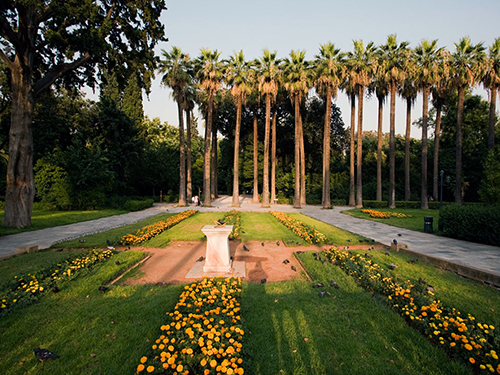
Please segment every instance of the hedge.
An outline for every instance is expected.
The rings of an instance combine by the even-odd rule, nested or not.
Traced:
[[[146,199],[144,200],[127,200],[124,206],[125,209],[131,211],[137,211],[152,207],[154,202],[153,199]]]
[[[440,216],[440,226],[445,236],[468,241],[500,246],[500,206],[468,205],[450,205],[443,207]]]

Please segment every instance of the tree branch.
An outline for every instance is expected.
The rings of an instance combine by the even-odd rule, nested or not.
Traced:
[[[88,61],[91,57],[91,53],[86,52],[83,56],[73,62],[69,63],[61,64],[56,66],[52,69],[43,77],[34,84],[33,88],[33,92],[35,97],[39,95],[39,93],[48,87],[58,78],[59,78],[68,72],[78,68]]]
[[[20,41],[17,36],[15,32],[12,28],[8,21],[2,16],[0,16],[0,36],[4,37],[7,40],[14,46],[15,50],[18,50],[20,46]]]
[[[12,70],[14,68],[14,64],[13,63],[5,53],[0,48],[0,60],[2,60],[8,68]]]

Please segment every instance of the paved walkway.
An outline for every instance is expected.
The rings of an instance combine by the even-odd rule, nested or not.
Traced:
[[[258,204],[252,204],[251,197],[245,196],[240,199],[240,211],[246,211],[265,212],[271,210],[278,210],[284,212],[299,212],[342,229],[365,236],[389,247],[394,238],[407,245],[409,250],[445,262],[489,274],[500,280],[500,247],[491,246],[452,239],[390,226],[385,224],[356,218],[341,213],[346,207],[336,207],[331,210],[324,210],[317,206],[305,206],[301,209],[296,209],[288,205],[271,205],[271,208],[263,208]],[[228,196],[223,196],[212,203],[212,207],[176,207],[172,204],[159,204],[146,210],[63,226],[45,229],[8,236],[0,237],[0,258],[14,254],[17,248],[26,246],[37,245],[40,249],[47,248],[56,243],[90,234],[104,231],[138,221],[165,212],[178,212],[194,208],[202,212],[226,211],[231,209],[232,198]]]

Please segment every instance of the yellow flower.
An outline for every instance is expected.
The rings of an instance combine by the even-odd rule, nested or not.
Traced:
[[[152,366],[148,366],[146,370],[147,370],[148,373],[150,373],[154,371],[154,367]]]
[[[145,356],[143,356],[140,360],[140,361],[142,364],[146,362],[147,361],[147,357]]]
[[[137,373],[138,373],[144,370],[145,366],[143,364],[139,364],[141,365],[138,365],[137,369]]]

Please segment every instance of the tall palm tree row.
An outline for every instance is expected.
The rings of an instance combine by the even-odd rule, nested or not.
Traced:
[[[205,115],[204,171],[203,176],[203,204],[208,207],[216,193],[215,175],[210,172],[217,167],[211,163],[217,143],[213,120],[216,96],[223,82],[235,100],[236,120],[234,131],[233,206],[239,206],[239,157],[242,110],[246,105],[254,115],[254,201],[258,201],[258,130],[257,115],[263,103],[265,108],[262,203],[267,208],[275,198],[276,135],[277,95],[282,86],[288,94],[294,108],[295,130],[295,181],[294,206],[299,207],[306,203],[304,136],[302,126],[301,105],[312,87],[325,101],[325,111],[323,133],[323,166],[322,207],[330,208],[330,139],[331,105],[339,87],[345,91],[351,101],[351,132],[349,205],[363,207],[362,177],[363,105],[366,91],[376,94],[378,101],[377,187],[376,200],[382,200],[382,121],[385,98],[390,96],[389,135],[389,178],[388,207],[395,207],[395,106],[397,93],[407,101],[407,118],[405,150],[405,200],[410,199],[409,163],[409,138],[411,122],[411,107],[418,93],[422,92],[422,176],[420,198],[422,208],[428,208],[427,153],[428,144],[429,100],[431,93],[436,113],[434,141],[433,196],[437,197],[438,183],[440,121],[442,108],[452,91],[458,92],[458,101],[456,133],[456,202],[460,203],[462,199],[461,165],[463,100],[466,89],[481,81],[490,94],[490,122],[488,149],[493,148],[497,90],[500,84],[500,38],[496,39],[486,54],[482,42],[474,46],[468,37],[457,42],[453,53],[437,45],[437,40],[424,40],[414,49],[409,49],[409,42],[398,42],[396,34],[391,34],[384,45],[376,47],[372,41],[365,46],[361,40],[353,40],[353,52],[344,53],[330,42],[320,45],[319,51],[312,62],[306,60],[304,51],[291,51],[288,58],[279,61],[276,51],[265,50],[259,59],[246,61],[242,50],[225,60],[220,60],[220,52],[202,48],[199,56],[193,61],[176,46],[169,52],[163,51],[159,70],[163,74],[162,83],[172,89],[179,113],[180,168],[179,204],[184,206],[192,194],[190,166],[186,167],[183,112],[187,112],[188,138],[190,134],[189,119],[194,106],[193,91],[197,93],[198,104],[203,108]],[[190,144],[189,138],[187,144],[189,156]]]
[[[486,56],[484,51],[485,49],[482,43],[474,45],[468,37],[464,37],[457,43],[455,43],[456,50],[451,56],[450,62],[452,73],[453,84],[457,88],[458,92],[457,120],[456,129],[456,152],[455,201],[458,205],[462,203],[463,190],[462,173],[462,129],[464,105],[464,98],[466,89],[473,86],[477,82],[481,76],[481,72],[483,68],[483,64]]]
[[[410,51],[408,48],[409,42],[404,42],[398,43],[396,34],[392,34],[388,36],[386,44],[381,46],[379,51],[383,57],[379,59],[382,71],[389,88],[390,98],[390,124],[389,147],[389,195],[388,204],[389,208],[395,208],[395,114],[396,94],[398,90],[398,86],[403,83],[407,73],[407,67],[406,65]]]
[[[164,74],[161,81],[163,85],[170,87],[173,91],[174,100],[177,101],[179,125],[180,159],[180,173],[179,196],[179,205],[184,207],[187,203],[186,196],[186,172],[184,130],[184,124],[183,119],[184,109],[186,105],[186,97],[185,93],[188,86],[191,81],[189,74],[190,65],[190,60],[189,55],[182,52],[180,48],[174,46],[170,53],[162,49],[162,55],[164,59],[160,61],[160,72]]]

